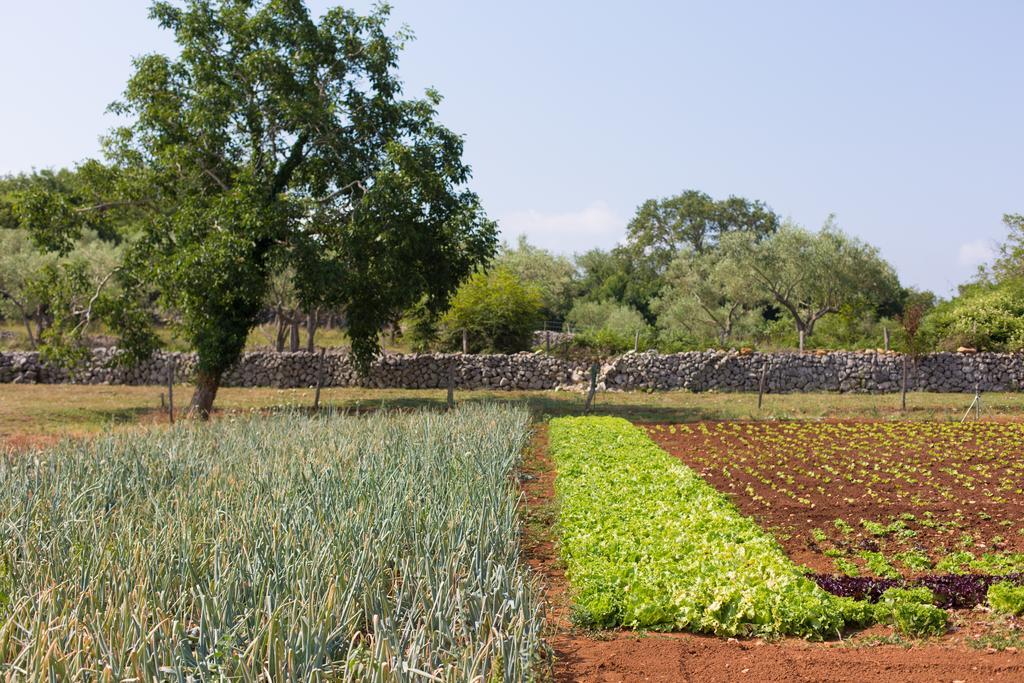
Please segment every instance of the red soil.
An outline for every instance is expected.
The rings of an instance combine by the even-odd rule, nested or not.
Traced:
[[[926,553],[934,562],[953,551],[965,550],[976,554],[1024,551],[1024,494],[1019,492],[1024,456],[1024,427],[1018,424],[930,425],[919,423],[761,423],[700,423],[692,425],[646,425],[648,433],[665,451],[679,458],[779,539],[791,559],[821,573],[836,573],[836,566],[824,551],[838,552],[860,565],[860,551],[883,551],[887,557],[912,549]],[[888,525],[902,517],[906,517],[904,533],[870,534],[860,523],[861,519]],[[833,523],[842,518],[854,531],[842,534]],[[898,566],[905,577],[922,573]],[[813,537],[815,528],[824,533],[828,540]]]

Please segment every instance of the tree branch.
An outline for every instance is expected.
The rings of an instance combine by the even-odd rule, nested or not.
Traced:
[[[288,156],[276,173],[271,188],[271,197],[274,197],[284,190],[290,181],[294,172],[303,159],[305,152],[305,146],[308,141],[308,134],[304,131],[298,137],[292,146]]]
[[[79,322],[72,330],[72,335],[76,334],[92,321],[93,308],[101,293],[113,275],[122,270],[123,266],[118,266],[109,272],[100,282],[85,308],[75,309],[72,310],[73,315],[80,318]]]
[[[228,185],[211,170],[204,164],[200,163],[203,173],[208,176],[217,183],[217,184],[224,192],[228,192],[230,189]]]
[[[144,199],[142,200],[128,200],[103,202],[95,205],[83,207],[74,207],[73,212],[80,213],[95,211],[103,212],[108,210],[125,206],[138,206],[152,203],[153,199]]]

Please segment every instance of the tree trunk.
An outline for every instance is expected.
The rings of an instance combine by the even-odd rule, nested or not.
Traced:
[[[284,348],[286,331],[286,324],[282,309],[279,305],[276,310],[276,314],[277,330],[275,347],[277,352],[283,352]]]
[[[37,307],[35,322],[36,322],[36,333],[35,338],[41,340],[45,325],[45,314],[43,306]]]
[[[298,352],[300,344],[299,331],[299,321],[294,316],[291,320],[290,349],[291,352]]]
[[[36,338],[32,330],[30,317],[22,311],[22,316],[30,347],[33,350],[37,348]]]
[[[221,374],[208,372],[198,371],[196,375],[195,388],[190,404],[189,413],[197,416],[204,421],[208,421],[219,386]]]
[[[307,319],[307,342],[306,347],[308,352],[312,353],[315,349],[314,342],[315,334],[317,330],[319,321],[319,313],[317,309],[308,314]]]

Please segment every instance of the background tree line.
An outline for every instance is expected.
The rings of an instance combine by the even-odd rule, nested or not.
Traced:
[[[1024,216],[1005,215],[1008,236],[997,260],[947,300],[902,285],[893,267],[871,246],[843,231],[832,215],[815,231],[781,219],[764,203],[737,197],[715,200],[704,193],[690,189],[674,197],[643,202],[628,225],[626,241],[612,250],[590,250],[570,258],[537,248],[521,237],[516,244],[504,244],[487,270],[478,273],[458,291],[451,309],[430,325],[404,325],[416,348],[459,349],[459,330],[469,330],[470,351],[529,349],[534,329],[574,331],[573,348],[608,354],[638,347],[666,352],[720,348],[793,349],[803,335],[807,348],[844,349],[878,349],[888,337],[890,349],[915,353],[969,349],[1016,352],[1024,346]]]
[[[1024,216],[1006,215],[1008,235],[998,259],[947,301],[901,285],[893,268],[870,246],[842,231],[832,216],[815,232],[783,220],[763,203],[733,196],[719,201],[692,189],[669,199],[644,201],[630,222],[625,243],[611,250],[593,249],[570,258],[533,246],[524,238],[501,246],[494,257],[471,273],[455,291],[447,307],[431,309],[424,299],[381,315],[379,327],[385,346],[414,350],[456,350],[508,352],[531,349],[534,330],[573,331],[575,349],[607,353],[621,352],[634,347],[671,351],[729,347],[794,348],[802,331],[809,348],[879,348],[887,331],[895,350],[954,350],[960,347],[1006,351],[1024,349]],[[136,228],[130,215],[116,223],[85,227],[66,253],[41,252],[17,217],[15,199],[38,187],[72,194],[92,168],[10,176],[0,180],[0,311],[8,323],[22,326],[30,348],[41,345],[53,329],[54,311],[82,306],[117,261]],[[280,351],[314,350],[320,329],[346,330],[345,307],[305,306],[292,266],[282,265],[270,273],[259,318],[268,327],[264,345]],[[145,311],[159,326],[162,321],[157,305]],[[321,341],[345,343],[345,337],[333,334]]]

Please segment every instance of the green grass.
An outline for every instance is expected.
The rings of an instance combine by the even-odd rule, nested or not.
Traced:
[[[946,421],[959,420],[971,397],[960,394],[913,394],[910,399],[911,410],[904,414],[898,411],[898,396],[824,393],[775,395],[766,397],[764,411],[757,411],[755,394],[739,393],[696,393],[676,391],[652,393],[640,392],[598,393],[593,413],[621,417],[640,422],[691,422],[701,420],[772,420],[861,419]],[[95,433],[119,425],[166,420],[157,414],[163,387],[52,385],[0,385],[0,440],[16,435],[77,435]],[[324,389],[321,404],[347,410],[443,408],[446,403],[446,391],[348,388]],[[477,403],[498,400],[523,404],[536,416],[582,415],[585,397],[577,393],[560,391],[455,391],[458,402]],[[313,403],[313,389],[230,388],[219,391],[216,408],[231,412],[309,406]],[[1024,394],[986,394],[987,418],[1017,420],[1024,411]],[[192,388],[181,385],[174,390],[177,407],[186,406]]]
[[[30,457],[0,455],[0,520],[0,678],[7,680],[227,680],[378,681],[409,680],[529,680],[541,652],[542,610],[538,590],[520,562],[520,492],[512,476],[528,437],[528,414],[523,409],[469,406],[449,413],[384,414],[356,417],[288,413],[266,417],[224,419],[209,425],[182,424],[173,429],[66,443]]]
[[[616,417],[552,419],[549,430],[550,445],[557,472],[556,489],[560,505],[561,551],[574,600],[576,623],[598,629],[621,625],[635,629],[682,630],[723,635],[799,636],[818,639],[838,636],[848,626],[860,625],[871,617],[868,605],[829,595],[799,572],[775,540],[690,469],[658,448],[643,431]]]

